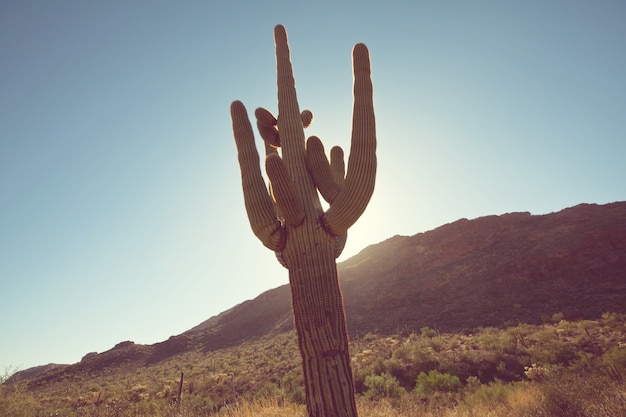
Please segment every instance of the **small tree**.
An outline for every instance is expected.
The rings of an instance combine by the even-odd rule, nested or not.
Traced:
[[[0,384],[2,384],[7,381],[10,377],[19,371],[19,366],[9,365],[4,367],[4,369],[0,374]]]

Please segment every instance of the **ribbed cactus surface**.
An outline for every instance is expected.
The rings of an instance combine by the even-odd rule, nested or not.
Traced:
[[[257,128],[265,143],[265,168],[269,182],[269,189],[263,178],[258,151],[254,142],[254,133],[244,105],[237,100],[231,104],[231,115],[241,174],[245,205],[252,230],[265,246],[276,252],[279,260],[289,271],[294,317],[304,373],[307,408],[310,416],[356,416],[356,409],[343,302],[339,285],[335,260],[345,245],[348,228],[353,225],[366,208],[374,189],[376,169],[376,136],[369,54],[365,45],[357,44],[353,49],[354,99],[351,147],[346,170],[343,152],[339,147],[332,148],[328,160],[321,140],[313,135],[305,142],[304,128],[312,122],[313,115],[309,110],[300,111],[298,104],[286,30],[279,24],[274,31],[276,48],[278,91],[278,117],[265,109],[256,109]],[[319,198],[320,194],[329,205],[328,211],[324,212]]]

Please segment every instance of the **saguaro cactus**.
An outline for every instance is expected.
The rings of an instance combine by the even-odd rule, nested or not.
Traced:
[[[322,417],[357,416],[343,303],[335,261],[343,249],[348,228],[353,225],[366,208],[374,189],[376,168],[376,140],[369,52],[365,45],[357,44],[353,49],[354,99],[351,147],[346,172],[341,148],[335,146],[330,152],[330,163],[319,138],[312,136],[305,142],[304,128],[312,122],[312,113],[307,110],[300,112],[296,93],[286,30],[280,25],[274,29],[276,49],[278,89],[278,118],[265,109],[256,109],[257,126],[265,142],[265,166],[270,185],[269,190],[262,176],[252,127],[243,104],[237,100],[231,104],[231,114],[241,173],[246,211],[253,231],[266,247],[276,252],[279,260],[289,271],[294,319],[302,361],[308,416]],[[320,202],[319,194],[330,204],[325,213]]]

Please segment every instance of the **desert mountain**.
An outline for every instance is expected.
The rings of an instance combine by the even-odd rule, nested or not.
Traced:
[[[626,202],[603,205],[583,204],[554,213],[535,216],[528,213],[513,213],[470,220],[462,219],[427,232],[408,237],[396,236],[367,248],[338,266],[346,310],[349,331],[353,337],[369,332],[391,333],[399,331],[417,331],[425,325],[444,331],[457,331],[478,326],[496,326],[520,322],[539,323],[544,315],[560,312],[571,318],[595,317],[606,311],[626,312]],[[185,334],[200,336],[208,350],[220,345],[236,343],[244,338],[292,329],[289,288],[285,285],[267,292],[197,326]]]
[[[425,325],[443,331],[461,331],[480,326],[502,326],[520,322],[537,323],[559,311],[569,318],[594,318],[605,312],[626,312],[626,201],[603,205],[583,204],[546,215],[515,213],[477,218],[472,220],[462,219],[430,231],[412,236],[396,236],[367,248],[338,266],[350,335],[354,338],[369,332],[390,333],[418,331]],[[265,292],[254,299],[242,303],[204,322],[182,334],[151,346],[122,342],[108,352],[87,355],[80,363],[45,373],[39,381],[53,380],[68,372],[92,371],[123,363],[153,363],[192,349],[208,351],[238,344],[247,339],[280,333],[292,329],[289,285],[285,285]],[[25,370],[14,377],[30,380],[34,375],[25,378]]]

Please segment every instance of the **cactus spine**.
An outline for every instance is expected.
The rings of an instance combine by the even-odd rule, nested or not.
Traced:
[[[353,225],[366,208],[374,189],[376,168],[376,140],[369,53],[366,45],[358,44],[353,48],[354,97],[351,147],[346,171],[342,150],[338,146],[331,149],[329,162],[320,138],[313,136],[305,142],[304,128],[311,123],[313,116],[309,110],[299,111],[287,36],[284,26],[277,25],[274,30],[276,49],[279,118],[264,109],[256,109],[257,128],[265,142],[265,167],[270,185],[269,193],[261,172],[259,156],[254,141],[254,134],[244,106],[239,100],[231,104],[231,115],[241,174],[245,205],[252,230],[265,246],[276,252],[279,260],[289,271],[295,327],[297,332],[304,373],[305,392],[309,417],[357,416],[343,303],[335,261],[345,245],[348,228]],[[330,204],[325,213],[320,203],[319,194]]]

